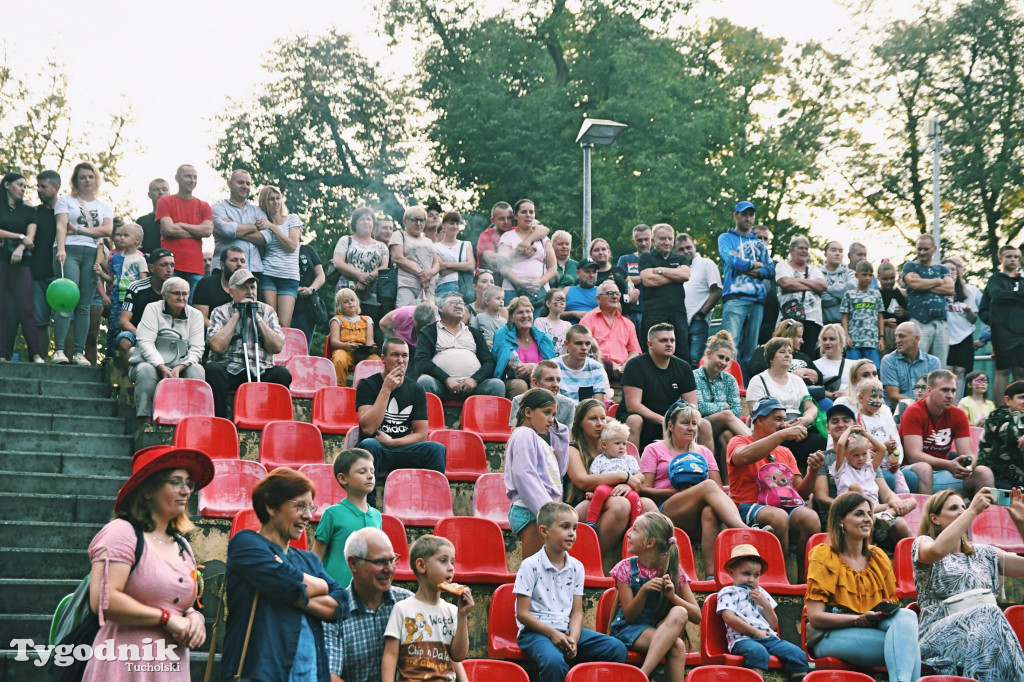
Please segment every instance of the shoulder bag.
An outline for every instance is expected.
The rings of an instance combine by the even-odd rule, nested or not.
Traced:
[[[805,305],[806,295],[806,291],[802,291],[799,299],[791,298],[781,305],[780,312],[782,318],[802,322],[806,320],[806,309]],[[804,279],[809,279],[809,267],[805,267]]]
[[[474,303],[476,297],[476,293],[473,287],[473,278],[474,274],[472,270],[469,271],[458,271],[458,291],[466,304]],[[465,250],[466,242],[462,242],[459,254],[459,262],[462,262],[463,257]]]
[[[837,376],[831,377],[827,379],[823,382],[823,387],[826,392],[835,392],[839,390],[842,382],[843,372],[845,365],[845,354],[843,355]]]

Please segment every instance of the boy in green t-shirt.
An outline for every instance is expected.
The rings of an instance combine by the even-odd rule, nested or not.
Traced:
[[[366,449],[352,448],[338,453],[333,465],[334,475],[342,489],[346,491],[346,498],[326,509],[316,529],[313,550],[322,560],[327,573],[341,585],[348,586],[352,578],[344,553],[344,547],[348,537],[355,531],[367,527],[382,529],[382,518],[379,511],[369,506],[367,496],[373,491],[375,484],[375,469],[372,455]]]

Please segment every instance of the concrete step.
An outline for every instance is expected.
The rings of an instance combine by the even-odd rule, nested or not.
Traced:
[[[103,380],[103,367],[82,367],[74,365],[37,364],[26,362],[7,362],[0,364],[0,381],[10,378],[60,381],[89,382],[98,382]]]
[[[65,476],[58,474],[0,470],[0,492],[31,494],[107,496],[113,501],[125,479],[120,476]]]
[[[122,433],[123,428],[117,430],[116,435],[73,432],[34,432],[13,428],[0,429],[0,451],[36,452],[57,454],[74,453],[81,455],[124,456],[130,461],[131,454],[131,437]],[[17,426],[7,420],[3,420],[4,426]]]
[[[0,639],[5,649],[10,649],[12,640],[19,639],[31,639],[37,645],[45,645],[48,639],[52,613],[52,608],[49,613],[19,614],[15,615],[7,614],[0,615]],[[9,657],[5,653],[4,670],[6,676],[2,678],[5,682],[9,680],[26,681],[36,681],[50,679],[43,668],[37,667],[30,662],[21,662],[13,661],[14,654],[10,652]],[[30,658],[36,658],[30,653]]]
[[[42,473],[61,474],[66,476],[89,475],[118,476],[122,481],[127,479],[131,472],[130,457],[121,455],[117,456],[66,454],[40,454],[22,451],[0,451],[0,470]]]
[[[30,549],[40,547],[87,548],[95,535],[101,530],[105,523],[53,523],[29,521],[6,521],[0,521],[0,546]]]
[[[79,580],[87,574],[90,568],[87,547],[73,548],[11,548],[3,547],[0,551],[5,558],[5,562],[0,562],[0,579],[22,578],[26,575],[31,575],[36,579],[58,579]],[[45,608],[41,604],[39,608]]]
[[[48,397],[61,399],[72,398],[111,398],[113,389],[106,382],[45,380],[13,378],[3,382],[5,391],[16,394]]]
[[[0,493],[0,519],[15,521],[25,521],[71,523],[105,523],[111,519],[114,498],[106,496],[64,495],[8,493]],[[8,559],[1,563],[10,563]]]
[[[109,398],[54,398],[46,396],[1,392],[0,397],[0,412],[11,410],[34,413],[38,415],[51,414],[63,415],[72,413],[80,417],[115,417],[117,413],[117,403],[115,399]],[[0,382],[4,381],[0,376]]]
[[[117,417],[103,417],[88,415],[80,415],[75,409],[66,413],[44,414],[23,411],[18,404],[18,411],[5,411],[1,413],[5,423],[15,424],[23,431],[60,432],[70,432],[94,434],[110,434],[119,435],[125,432],[125,420]]]
[[[77,579],[58,579],[54,580],[38,579],[24,579],[12,578],[0,579],[0,613],[15,613],[24,614],[36,612],[52,613],[62,599],[68,594],[74,592],[84,574]],[[4,644],[10,644],[8,639]]]

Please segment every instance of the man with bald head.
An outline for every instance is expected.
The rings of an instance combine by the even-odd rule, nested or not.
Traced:
[[[895,339],[896,350],[881,359],[881,380],[893,408],[901,400],[912,400],[914,383],[920,377],[941,368],[939,359],[920,350],[921,330],[915,321],[908,321],[896,326]]]
[[[218,270],[223,251],[229,247],[238,247],[244,256],[245,266],[259,278],[264,270],[260,250],[266,243],[265,236],[255,225],[258,221],[267,217],[263,210],[253,203],[248,201],[253,185],[250,173],[243,169],[235,169],[228,179],[229,198],[214,204],[212,210],[214,249],[213,258],[214,268]]]
[[[160,177],[149,182],[147,195],[152,204],[153,211],[148,214],[136,218],[135,222],[143,227],[144,237],[140,248],[147,256],[162,246],[160,229],[156,219],[156,211],[158,199],[169,194],[169,183]]]
[[[194,165],[184,164],[177,169],[175,177],[178,187],[178,193],[158,198],[156,210],[156,218],[161,234],[161,246],[172,252],[175,262],[175,274],[188,282],[190,291],[189,305],[192,303],[196,286],[204,275],[204,259],[202,247],[202,238],[211,236],[213,232],[212,212],[209,204],[192,195],[199,179]]]

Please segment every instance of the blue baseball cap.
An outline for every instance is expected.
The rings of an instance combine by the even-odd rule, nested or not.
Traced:
[[[769,396],[751,405],[750,414],[752,420],[769,415],[772,411],[780,410],[784,411],[786,409],[778,399],[771,396]]]
[[[747,210],[756,210],[754,204],[748,201],[741,201],[736,205],[734,209],[734,213],[741,213]]]

